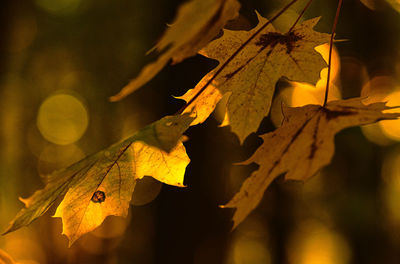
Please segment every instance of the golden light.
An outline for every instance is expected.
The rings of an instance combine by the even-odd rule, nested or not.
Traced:
[[[85,106],[79,99],[74,96],[67,94],[57,94],[47,98],[40,107],[37,118],[37,126],[43,137],[47,140],[55,144],[61,145],[65,145],[73,143],[80,139],[86,130],[88,125],[89,117]]]
[[[293,83],[292,97],[290,106],[297,107],[303,106],[309,104],[323,105],[324,100],[325,96],[326,83],[326,79],[318,81],[316,86],[311,85],[303,83]],[[338,100],[341,99],[341,95],[340,91],[337,86],[336,86],[331,83],[329,88],[328,101]]]
[[[381,146],[386,146],[390,145],[394,143],[394,141],[388,138],[384,132],[383,132],[380,124],[379,123],[375,123],[369,125],[361,126],[361,129],[363,134],[369,141]]]
[[[293,85],[292,95],[291,106],[296,107],[303,106],[309,104],[321,104],[321,103],[316,97],[313,93],[316,89],[316,87],[308,84],[302,83],[292,83]]]
[[[314,220],[309,220],[301,223],[293,235],[291,239],[288,247],[289,263],[294,264],[343,264],[350,263],[350,250],[346,242],[342,236],[326,226],[319,222]]]
[[[336,48],[334,45],[332,50],[331,71],[331,81],[332,81],[336,80],[340,71],[340,58]],[[329,55],[329,44],[322,44],[324,45],[316,46],[315,50],[320,53],[324,60],[328,63]],[[328,67],[325,68],[321,70],[320,78],[325,80],[327,79]],[[326,80],[325,83],[326,85]]]
[[[396,62],[395,69],[395,73],[396,77],[400,77],[400,54],[397,55],[399,56]]]
[[[68,14],[73,13],[80,7],[82,1],[80,0],[55,0],[57,1],[51,0],[35,0],[35,4],[39,7],[48,12],[53,14],[60,15]]]
[[[0,250],[0,263],[3,264],[14,264],[15,262],[11,256],[7,253],[1,249]]]
[[[382,121],[379,123],[381,127],[384,134],[389,138],[393,140],[400,141],[400,120],[398,119],[396,120],[388,120]],[[386,101],[388,106],[400,106],[400,89],[396,90],[398,91],[392,93],[385,98],[384,101]],[[387,112],[399,113],[400,109],[391,109],[393,110],[388,110]]]
[[[247,218],[245,222],[240,225],[235,232],[235,236],[233,241],[230,247],[230,251],[227,259],[226,260],[226,264],[237,264],[258,263],[267,264],[272,263],[271,254],[268,248],[267,238],[268,238],[266,230],[263,221],[253,214]]]
[[[361,97],[364,98],[363,103],[368,104],[379,102],[386,102],[390,106],[396,106],[400,105],[400,88],[396,86],[396,81],[393,77],[381,75],[373,77],[370,81],[366,82],[361,91]],[[400,139],[400,122],[397,120],[388,120],[365,126],[362,126],[362,131],[365,137],[370,141],[376,144],[383,146],[391,145]],[[397,108],[392,110],[388,110],[387,112],[399,112]]]
[[[5,243],[3,247],[6,252],[11,256],[12,256],[17,263],[28,263],[29,261],[32,263],[39,263],[43,264],[47,263],[45,252],[44,253],[43,249],[37,241],[37,239],[29,230],[24,232],[20,232],[6,238]]]
[[[320,78],[315,85],[301,82],[289,82],[289,86],[282,89],[274,99],[271,108],[271,120],[276,127],[280,126],[283,119],[282,108],[282,104],[292,107],[298,107],[310,104],[323,105],[324,101],[327,79],[327,68],[321,69]],[[332,60],[330,84],[329,85],[328,101],[338,100],[341,99],[341,92],[337,85],[335,85],[335,81],[340,71],[340,63],[339,56],[335,48],[332,51]],[[315,48],[321,55],[325,61],[328,61],[329,49],[328,43]]]
[[[395,91],[396,87],[396,80],[392,77],[390,76],[380,75],[378,76],[374,76],[372,79],[365,83],[366,84],[362,87],[361,94],[361,98],[366,98],[362,101],[367,104],[372,103],[385,101],[385,98],[390,94]]]
[[[293,82],[294,91],[292,97],[292,106],[302,106],[308,104],[318,104],[322,105],[325,97],[326,84],[327,82],[328,66],[320,71],[320,80],[318,80],[315,86],[309,84],[303,83]],[[333,48],[332,53],[331,72],[329,88],[328,101],[341,99],[341,94],[339,88],[334,84],[340,69],[340,63],[339,56],[335,48]],[[314,48],[319,52],[326,62],[328,62],[329,52],[329,44],[325,44]]]
[[[264,243],[255,239],[242,237],[236,239],[233,248],[233,262],[227,262],[230,263],[239,264],[256,263],[260,263],[267,264],[271,263],[271,257],[269,251]]]
[[[320,80],[314,85],[316,86],[310,84],[297,82],[290,82],[293,88],[292,92],[291,101],[291,106],[296,107],[303,106],[309,104],[315,104],[322,105],[324,101],[327,80],[328,68],[322,69],[320,75]],[[336,49],[334,47],[332,51],[331,71],[330,82],[329,86],[328,101],[337,100],[341,99],[341,93],[339,89],[335,84],[335,81],[340,70],[340,61],[339,56]],[[329,52],[329,44],[325,44],[314,48],[319,52],[326,62],[328,62]]]
[[[42,264],[34,260],[21,260],[16,263],[18,264]]]

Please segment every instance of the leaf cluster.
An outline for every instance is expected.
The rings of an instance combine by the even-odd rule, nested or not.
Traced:
[[[262,120],[269,115],[276,84],[281,79],[314,84],[319,80],[320,72],[327,65],[315,48],[329,42],[330,35],[313,30],[320,18],[314,18],[295,25],[287,32],[280,32],[274,28],[270,21],[257,13],[258,25],[248,31],[223,29],[226,23],[237,16],[240,6],[238,0],[191,0],[180,7],[174,21],[154,48],[160,55],[156,61],[144,67],[140,74],[110,100],[117,101],[135,91],[149,81],[169,63],[178,63],[198,53],[219,62],[218,66],[203,77],[197,85],[178,98],[186,101],[185,105],[176,115],[164,117],[142,129],[134,135],[49,176],[45,188],[37,191],[29,198],[20,200],[26,205],[17,215],[5,233],[11,232],[29,224],[47,211],[58,199],[62,198],[54,216],[63,218],[63,234],[67,235],[71,244],[84,234],[98,227],[108,215],[126,216],[137,180],[147,175],[167,184],[183,187],[185,169],[190,161],[182,142],[183,133],[190,127],[205,122],[222,98],[227,98],[225,118],[221,126],[230,126],[231,131],[237,135],[241,143],[252,133],[256,132]],[[334,136],[344,128],[374,123],[380,120],[398,118],[400,114],[384,112],[391,108],[382,103],[364,104],[361,97],[330,102],[325,105],[308,105],[296,108],[282,106],[284,120],[281,126],[274,131],[261,135],[263,143],[244,164],[256,163],[260,166],[244,183],[236,195],[224,207],[236,209],[233,217],[234,228],[243,221],[251,211],[255,209],[261,200],[265,191],[274,179],[283,174],[287,180],[307,180],[322,168],[330,163],[334,152]],[[215,39],[221,30],[222,36]],[[281,13],[289,7],[293,0]]]

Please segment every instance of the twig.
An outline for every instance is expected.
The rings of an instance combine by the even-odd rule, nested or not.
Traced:
[[[329,52],[328,67],[327,83],[326,86],[324,102],[323,106],[325,107],[327,103],[329,91],[330,82],[331,64],[332,57],[333,41],[339,16],[343,0],[339,0],[339,2],[337,8],[336,14],[334,22],[332,29],[331,37],[330,42]]]
[[[291,32],[297,24],[302,16],[303,16],[305,12],[309,7],[313,0],[309,0],[309,1],[306,5],[302,11],[299,15],[297,19],[289,30],[288,32]]]

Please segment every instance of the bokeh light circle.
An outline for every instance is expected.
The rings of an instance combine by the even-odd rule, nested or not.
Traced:
[[[393,140],[400,141],[400,119],[395,119],[397,120],[389,120],[381,121],[380,124],[382,130],[387,137]],[[388,95],[384,100],[385,101],[386,101],[388,106],[394,106],[392,107],[399,106],[400,104],[400,90],[398,90]],[[399,109],[395,108],[396,109],[388,110],[387,112],[399,113]]]
[[[65,145],[73,143],[80,139],[86,130],[88,125],[89,117],[85,106],[79,99],[72,95],[66,94],[58,94],[48,97],[41,105],[37,117],[37,126],[43,137],[47,140],[55,144],[61,145]]]

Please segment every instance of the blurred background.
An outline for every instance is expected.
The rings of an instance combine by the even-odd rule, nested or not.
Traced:
[[[269,187],[260,206],[234,231],[230,232],[232,211],[219,209],[218,205],[228,201],[256,166],[235,166],[231,164],[247,159],[262,142],[253,133],[242,146],[229,129],[217,127],[223,115],[221,106],[205,124],[190,128],[187,133],[189,139],[185,144],[192,161],[187,170],[184,189],[163,185],[149,178],[143,179],[134,193],[129,218],[108,217],[102,227],[82,237],[69,249],[66,237],[62,235],[61,219],[52,217],[54,208],[29,226],[0,238],[0,263],[11,263],[11,259],[23,264],[78,263],[197,263],[251,264],[286,263],[295,264],[400,263],[400,121],[386,121],[360,128],[347,129],[336,136],[336,152],[333,162],[307,183],[285,182],[280,178]],[[41,177],[104,148],[163,116],[175,113],[184,103],[173,98],[191,88],[218,63],[199,56],[187,60],[180,64],[168,67],[144,87],[121,102],[110,103],[107,98],[116,93],[148,63],[156,59],[156,54],[144,55],[157,41],[183,0],[114,1],[96,0],[3,0],[1,9],[0,74],[0,229],[4,230],[23,205],[17,197],[26,197],[44,186]],[[330,100],[366,95],[368,101],[385,100],[391,105],[400,105],[400,18],[395,1],[351,0],[345,0],[335,38],[343,41],[335,43]],[[258,133],[265,133],[279,126],[282,118],[280,108],[282,102],[292,106],[322,103],[327,70],[321,70],[321,79],[315,86],[283,81],[278,83],[271,114],[261,125]],[[229,27],[249,29],[257,23],[254,9],[269,18],[288,1],[274,0],[243,0],[240,18]],[[323,16],[316,30],[329,33],[338,1],[324,0],[314,2],[303,18]],[[287,31],[306,2],[301,0],[273,24],[279,29]],[[317,48],[326,59],[328,49],[326,45]]]

